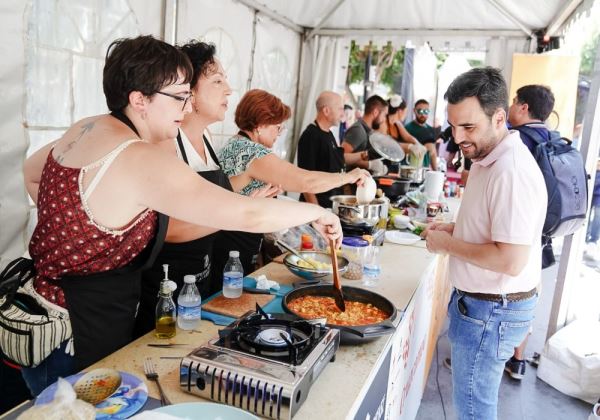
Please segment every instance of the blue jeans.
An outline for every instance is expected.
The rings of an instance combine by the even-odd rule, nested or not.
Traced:
[[[65,353],[65,350],[68,340],[62,343],[60,347],[51,352],[50,354],[41,364],[34,368],[22,368],[21,373],[33,397],[37,397],[46,387],[57,381],[59,377],[65,377],[75,373],[74,361],[74,357],[69,354]]]
[[[453,392],[454,405],[457,411],[459,420],[467,419],[472,420],[493,420],[497,418],[497,403],[499,387],[506,361],[513,355],[514,347],[518,346],[528,333],[538,299],[537,295],[522,301],[502,303],[480,300],[464,295],[455,290],[452,294],[448,309],[450,323],[448,336],[451,346]]]
[[[597,243],[600,238],[600,205],[596,206],[592,206],[590,210],[589,220],[588,224],[588,228],[586,238],[586,243]]]

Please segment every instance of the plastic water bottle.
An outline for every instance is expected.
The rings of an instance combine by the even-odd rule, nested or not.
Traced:
[[[379,279],[380,273],[379,256],[378,258],[379,248],[376,246],[370,245],[367,254],[363,268],[363,275],[362,284],[368,287],[372,287],[377,285]]]
[[[194,275],[186,275],[184,278],[184,285],[177,299],[177,310],[178,314],[177,319],[177,324],[180,329],[187,330],[193,330],[198,328],[201,318],[201,297],[198,289],[195,284],[196,278]]]
[[[237,298],[241,296],[243,288],[243,267],[239,259],[239,251],[229,251],[229,259],[224,269],[223,278],[223,296],[227,298]]]

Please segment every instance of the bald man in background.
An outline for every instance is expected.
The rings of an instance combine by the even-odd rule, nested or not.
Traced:
[[[338,145],[332,132],[330,131],[331,127],[338,126],[344,114],[344,108],[341,96],[334,92],[324,91],[318,97],[316,103],[317,116],[314,122],[308,125],[301,135],[299,141],[297,158],[299,167],[308,170],[335,173],[345,172],[346,164],[355,165],[360,161],[368,158],[366,152],[353,153],[344,155],[344,150]],[[302,193],[300,200],[315,204],[328,208],[332,206],[330,199],[331,196],[343,194],[343,188],[339,187],[325,192],[316,194],[310,193]]]

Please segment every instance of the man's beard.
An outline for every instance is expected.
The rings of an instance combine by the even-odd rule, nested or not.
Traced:
[[[381,124],[379,121],[373,121],[372,124],[372,129],[374,130],[378,130],[380,128]]]

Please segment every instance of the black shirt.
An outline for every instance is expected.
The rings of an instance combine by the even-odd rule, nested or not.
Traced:
[[[343,149],[337,145],[334,135],[329,131],[324,131],[317,126],[316,123],[310,123],[301,135],[299,141],[297,158],[299,167],[307,170],[334,173],[343,171],[345,167]],[[343,194],[342,188],[335,188],[326,192],[315,194],[320,206],[327,208],[331,207],[332,204],[328,197]],[[301,195],[301,201],[305,201],[303,195]]]

